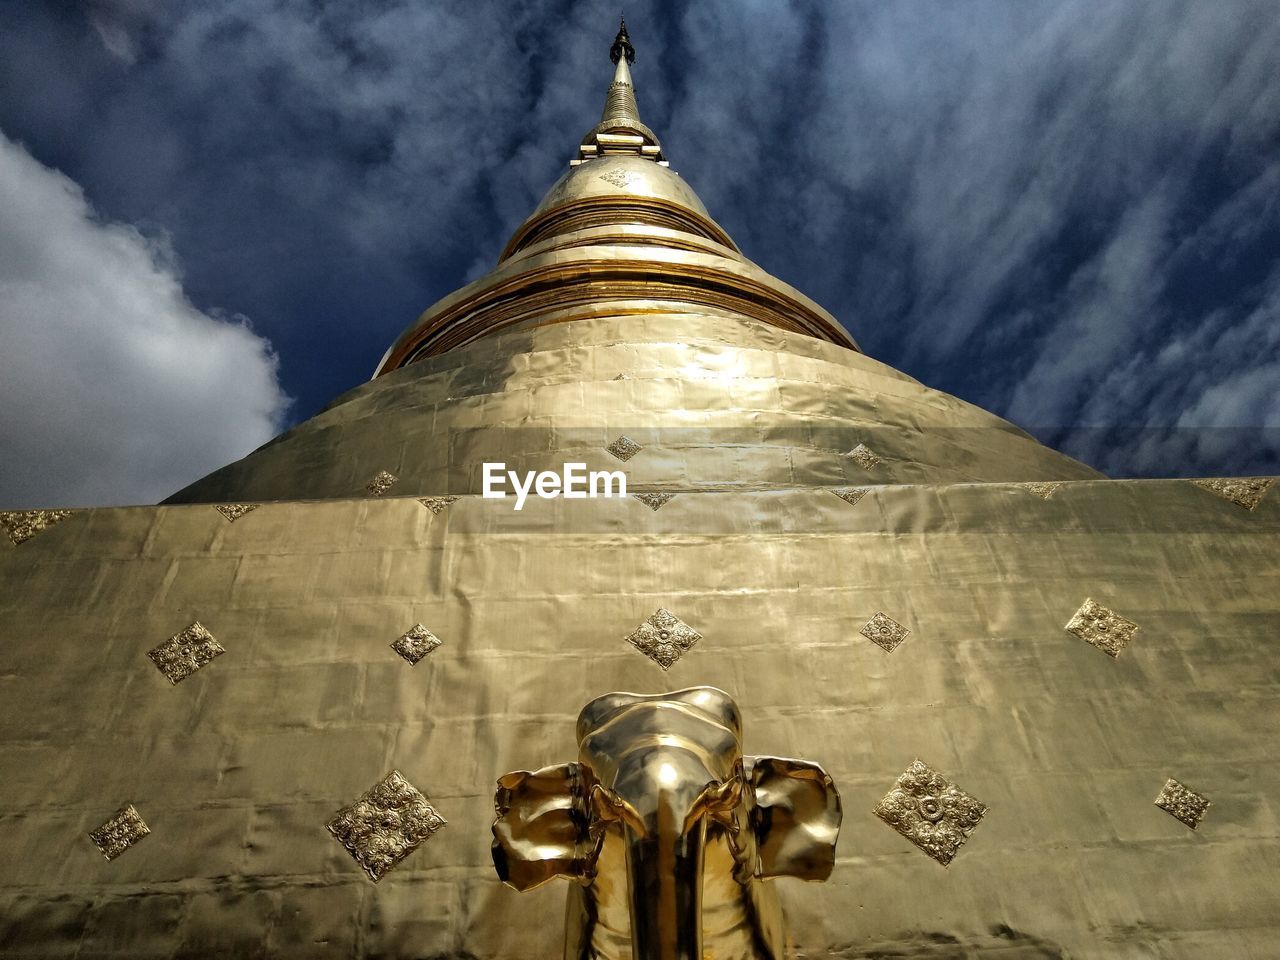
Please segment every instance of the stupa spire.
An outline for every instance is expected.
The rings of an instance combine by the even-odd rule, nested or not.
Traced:
[[[583,138],[578,158],[570,163],[574,165],[602,156],[622,154],[640,156],[666,165],[659,142],[655,134],[641,122],[630,67],[635,60],[635,50],[623,18],[610,50],[610,59],[615,66],[613,79],[607,91],[601,122]]]
[[[640,125],[638,108],[629,66],[635,59],[635,51],[623,19],[610,51],[610,59],[615,65],[614,77],[606,96],[606,101],[601,120],[602,124],[613,124],[623,128],[633,128]]]
[[[620,27],[610,51],[611,62],[618,64],[620,60],[625,59],[628,64],[635,62],[635,50],[630,40],[624,17],[620,20]]]

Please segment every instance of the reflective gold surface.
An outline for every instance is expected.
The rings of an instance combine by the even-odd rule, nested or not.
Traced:
[[[774,892],[761,878],[789,875],[824,881],[831,872],[841,817],[840,797],[830,778],[817,764],[779,758],[743,758],[740,713],[732,698],[714,687],[696,687],[659,695],[609,693],[584,706],[578,720],[579,762],[506,775],[498,780],[493,856],[499,876],[521,891],[559,875],[582,882],[567,917],[566,957],[650,960],[700,960],[704,957],[782,958],[787,948],[782,916]]]
[[[390,349],[377,377],[255,453],[191,485],[164,507],[0,512],[0,832],[0,956],[72,958],[313,957],[512,959],[628,955],[636,928],[648,954],[721,960],[751,956],[1219,960],[1273,957],[1280,937],[1280,663],[1280,501],[1271,478],[1112,482],[995,417],[864,356],[830,313],[745,259],[680,178],[662,166],[656,137],[637,122],[623,44],[603,121],[488,275],[431,307]],[[485,460],[516,470],[624,469],[628,497],[512,502],[479,497]],[[844,794],[846,818],[837,851],[829,782],[814,763],[742,754],[819,757]],[[490,843],[497,829],[500,871],[523,895],[495,879]],[[778,874],[821,879],[818,886],[763,881]]]
[[[632,198],[659,202],[671,209],[672,216],[687,218],[678,221],[684,232],[708,237],[732,248],[732,241],[714,221],[699,197],[676,171],[636,157],[613,156],[570,168],[553,185],[535,210],[517,230],[499,262],[505,261],[525,247],[538,226],[569,207],[585,208],[590,201],[599,201],[602,210],[616,218],[613,222],[626,223],[625,208],[609,202]]]
[[[840,488],[900,483],[1097,479],[1097,472],[1043,445],[998,417],[920,383],[863,354],[728,313],[667,314],[656,311],[642,316],[615,316],[616,304],[602,303],[596,317],[506,332],[392,372],[349,392],[320,414],[252,454],[177,493],[172,501],[231,502],[364,496],[371,477],[384,470],[399,478],[387,495],[443,496],[482,492],[481,463],[497,460],[518,471],[556,469],[576,460],[597,471],[619,465],[605,448],[623,435],[645,448],[624,465],[634,492],[709,489],[766,489],[810,484]],[[861,445],[873,451],[877,461],[867,466],[846,455]],[[1201,490],[1206,501],[1223,502]]]
[[[377,370],[378,376],[510,328],[608,316],[642,319],[656,313],[697,317],[726,313],[736,318],[751,319],[856,349],[854,339],[824,310],[807,297],[742,258],[683,249],[669,242],[625,245],[588,242],[588,238],[569,237],[543,252],[510,259],[494,271],[433,305],[390,349]],[[630,214],[637,206],[633,201],[620,201],[615,207]],[[648,224],[631,222],[632,236]],[[587,221],[591,228],[601,227],[597,221]]]
[[[518,893],[497,882],[489,852],[496,777],[578,757],[574,723],[582,703],[613,689],[659,694],[705,683],[729,692],[746,717],[742,752],[818,759],[840,787],[845,813],[833,874],[825,884],[776,884],[795,949],[810,957],[927,956],[950,938],[975,957],[1152,957],[1181,960],[1267,956],[1280,932],[1280,774],[1271,758],[1280,730],[1275,633],[1280,617],[1280,502],[1273,490],[1250,511],[1184,481],[1066,481],[1046,501],[1013,484],[874,485],[855,506],[821,488],[681,493],[656,512],[637,499],[532,501],[518,514],[505,502],[464,495],[436,514],[411,495],[266,504],[232,524],[208,505],[81,510],[19,546],[0,540],[0,955],[16,956],[468,957],[509,960],[562,955],[565,884]],[[432,801],[450,823],[373,884],[324,825],[394,767]],[[914,756],[989,808],[981,823],[945,870],[871,813]],[[197,617],[227,652],[173,687],[145,653]],[[661,605],[703,636],[667,672],[623,639]],[[1141,626],[1116,660],[1063,629],[1086,596]],[[85,835],[127,802],[142,814],[152,834],[108,863]],[[1171,776],[1213,802],[1195,832],[1151,802]],[[418,622],[446,641],[412,668],[388,644]],[[890,655],[858,632],[880,610],[912,631]]]
[[[492,272],[431,306],[386,352],[375,377],[510,328],[602,316],[601,306],[614,316],[640,318],[649,313],[704,315],[709,310],[722,310],[743,319],[755,319],[857,350],[856,342],[827,311],[745,259],[686,182],[667,166],[655,135],[640,122],[627,59],[619,57],[601,123],[586,135],[578,157],[509,241]]]

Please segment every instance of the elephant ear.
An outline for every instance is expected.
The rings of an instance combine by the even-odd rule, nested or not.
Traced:
[[[833,869],[836,843],[842,819],[841,800],[833,781],[821,766],[807,761],[770,757],[747,758],[747,778],[753,793],[750,821],[756,839],[759,877],[791,876],[813,881],[826,880]]]
[[[574,879],[590,878],[595,852],[590,838],[581,766],[576,762],[544,767],[536,772],[520,771],[506,774],[498,780],[495,801],[497,816],[492,828],[494,838],[492,848],[494,865],[501,880],[520,891],[528,890],[559,876]]]

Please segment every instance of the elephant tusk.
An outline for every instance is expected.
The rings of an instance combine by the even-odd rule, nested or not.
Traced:
[[[591,791],[591,804],[593,815],[593,825],[619,822],[630,829],[638,838],[646,838],[648,832],[641,816],[631,804],[621,797],[608,791],[599,784],[595,784]]]
[[[688,832],[701,817],[706,816],[727,829],[731,836],[736,837],[739,831],[739,827],[735,813],[742,800],[743,794],[743,779],[740,768],[731,778],[722,782],[709,782],[685,819],[684,830]]]

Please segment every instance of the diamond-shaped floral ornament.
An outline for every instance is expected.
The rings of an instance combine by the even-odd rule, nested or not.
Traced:
[[[910,630],[880,611],[876,612],[859,631],[865,637],[878,645],[888,652],[892,652],[909,634]]]
[[[1197,827],[1211,803],[1208,799],[1185,786],[1175,779],[1169,778],[1154,802],[1155,805],[1161,808],[1193,830]]]
[[[389,646],[411,665],[415,665],[426,656],[442,644],[442,641],[423,625],[419,622]]]
[[[366,490],[373,496],[380,496],[387,492],[397,482],[399,478],[389,472],[384,470],[379,472],[366,486]]]
[[[1275,478],[1269,477],[1244,477],[1240,478],[1216,478],[1191,480],[1194,484],[1222,498],[1251,511],[1257,506],[1274,482]]]
[[[419,498],[419,502],[425,506],[431,511],[433,515],[438,515],[450,505],[459,499],[457,496],[440,496],[438,497],[429,497]]]
[[[107,860],[113,860],[150,833],[150,829],[131,803],[119,809],[114,815],[99,827],[88,834],[90,839]]]
[[[655,512],[675,497],[674,493],[654,492],[645,492],[641,493],[633,494],[634,498],[643,503]]]
[[[1020,488],[1033,495],[1038,497],[1043,500],[1049,501],[1063,482],[1053,481],[1031,481],[1018,484]]]
[[[10,511],[0,512],[0,526],[4,527],[10,539],[14,545],[22,544],[47,528],[72,515],[72,510],[28,510],[26,511]]]
[[[666,671],[703,636],[664,608],[660,608],[625,639]]]
[[[196,621],[168,640],[149,651],[147,655],[171,683],[176,685],[226,651],[204,626]]]
[[[857,505],[865,496],[869,492],[869,488],[855,488],[848,487],[844,488],[831,488],[831,492],[846,502],[851,505]]]
[[[1113,658],[1131,641],[1138,628],[1137,624],[1087,598],[1081,607],[1066,625],[1065,629],[1102,650]]]
[[[864,469],[870,469],[881,462],[881,458],[876,455],[864,443],[859,443],[854,448],[842,455],[853,460]]]
[[[236,503],[232,504],[218,504],[214,505],[214,509],[224,516],[227,521],[232,523],[258,508],[261,504],[251,503]]]
[[[876,815],[935,860],[945,866],[951,862],[957,852],[985,815],[988,808],[917,758],[898,779],[895,785],[873,810]]]
[[[629,173],[621,170],[615,170],[608,173],[600,175],[597,179],[607,182],[616,187],[623,189],[627,188],[631,181],[631,177]]]
[[[415,787],[397,770],[392,770],[387,776],[350,805],[337,811],[327,824],[327,828],[375,883],[447,823],[422,792]]]
[[[605,450],[619,460],[625,462],[629,460],[641,450],[642,446],[624,435],[619,437],[607,446]]]

